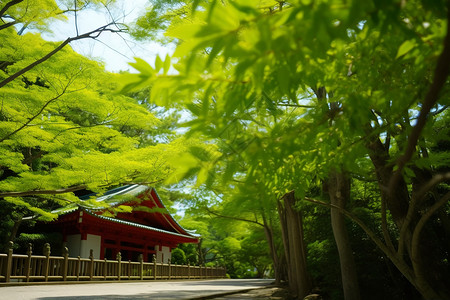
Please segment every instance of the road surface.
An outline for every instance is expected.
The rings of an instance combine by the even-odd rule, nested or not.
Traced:
[[[193,281],[160,281],[126,282],[85,283],[59,284],[19,286],[0,286],[0,299],[9,300],[95,300],[103,300],[110,299],[119,300],[142,299],[210,299],[232,293],[247,290],[264,287],[273,282],[273,280],[259,279],[248,279],[244,280],[232,279],[221,279],[217,280]]]

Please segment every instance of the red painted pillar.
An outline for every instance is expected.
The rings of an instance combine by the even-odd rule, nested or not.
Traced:
[[[100,259],[103,260],[104,260],[105,252],[105,240],[103,236],[101,236],[101,240],[100,255]]]
[[[143,261],[146,262],[147,262],[148,252],[148,245],[146,242],[144,245],[143,251],[142,249]]]

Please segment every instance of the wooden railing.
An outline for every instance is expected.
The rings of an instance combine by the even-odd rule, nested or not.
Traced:
[[[213,267],[182,265],[178,265],[159,263],[155,260],[152,262],[144,262],[141,254],[138,262],[122,261],[120,253],[117,256],[117,260],[99,260],[93,258],[93,252],[91,249],[90,258],[74,258],[68,256],[68,250],[66,247],[63,256],[50,256],[50,248],[48,243],[44,249],[44,255],[40,256],[36,255],[32,255],[31,247],[27,255],[14,254],[11,246],[7,254],[0,254],[0,282],[11,282],[62,281],[70,281],[127,280],[155,280],[162,279],[166,280],[177,279],[201,279],[226,278],[226,269],[219,267]]]

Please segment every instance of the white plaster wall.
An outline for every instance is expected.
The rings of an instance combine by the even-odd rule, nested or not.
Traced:
[[[80,251],[80,257],[85,258],[89,258],[90,254],[90,249],[93,249],[94,258],[99,260],[100,256],[101,244],[101,236],[89,234],[87,234],[87,239],[85,240],[81,240]]]
[[[66,245],[69,251],[69,257],[76,257],[80,256],[81,240],[81,236],[80,234],[76,234],[74,235],[68,235],[66,239],[67,239],[67,243]]]
[[[168,260],[171,259],[171,254],[170,247],[164,246],[161,247],[161,251],[159,245],[157,245],[155,246],[156,252],[156,259],[158,263],[168,263]]]

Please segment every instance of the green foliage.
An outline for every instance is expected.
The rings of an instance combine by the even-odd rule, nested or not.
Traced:
[[[74,52],[70,47],[65,47],[43,63],[37,65],[0,89],[1,104],[0,117],[0,193],[30,192],[22,197],[2,197],[2,204],[12,206],[23,216],[37,215],[42,220],[51,220],[57,216],[52,210],[80,204],[80,200],[72,193],[63,193],[55,191],[62,189],[86,189],[100,194],[111,187],[132,182],[140,182],[154,185],[165,180],[175,169],[170,159],[198,143],[178,136],[172,131],[177,115],[170,111],[168,120],[161,121],[158,117],[164,117],[168,114],[161,108],[155,115],[149,111],[151,107],[143,93],[137,92],[127,95],[117,94],[120,79],[117,75],[105,72],[103,66]],[[55,49],[61,43],[47,42],[36,32],[18,32],[15,26],[1,26],[0,31],[1,47],[0,56],[0,79],[4,79],[28,66]],[[9,7],[6,13],[12,19],[31,29],[47,28],[52,18],[64,17],[63,10],[74,5],[72,1],[64,3],[27,1]],[[77,6],[80,10],[102,4],[98,1],[78,1]],[[82,205],[90,205],[95,208],[98,203],[86,201]],[[9,233],[12,223],[5,219],[9,229],[5,228],[5,233]],[[161,68],[167,69],[169,64],[165,63]],[[43,189],[46,193],[40,194]]]
[[[15,242],[15,246],[18,247],[14,250],[18,253],[27,253],[30,243],[32,246],[32,253],[35,255],[43,255],[44,251],[43,251],[45,243],[49,243],[51,246],[51,255],[58,256],[62,256],[62,250],[63,246],[61,242],[62,238],[61,234],[57,233],[44,233],[46,234],[38,233],[21,233],[17,238]]]
[[[197,245],[193,244],[182,244],[178,246],[178,249],[182,250],[185,255],[185,260],[184,264],[190,263],[188,264],[193,265],[198,265],[198,260]],[[173,252],[175,250],[174,248]]]
[[[178,43],[174,56],[156,57],[153,64],[137,57],[131,65],[140,73],[120,75],[117,83],[96,64],[79,57],[68,49],[41,66],[27,73],[22,82],[17,80],[0,90],[5,105],[1,111],[0,144],[2,172],[0,190],[48,189],[83,184],[93,191],[102,191],[106,186],[136,180],[151,182],[163,180],[167,183],[195,181],[197,192],[182,201],[192,207],[181,221],[186,228],[195,229],[203,237],[195,255],[182,245],[176,252],[181,260],[197,259],[199,263],[226,265],[231,277],[262,276],[270,267],[268,248],[262,226],[274,231],[276,252],[282,254],[277,206],[278,198],[293,189],[299,199],[307,197],[328,201],[320,190],[330,171],[343,170],[352,175],[352,189],[346,210],[363,222],[376,237],[399,239],[400,229],[388,206],[384,225],[382,198],[386,199],[386,185],[403,155],[425,101],[446,33],[446,9],[443,1],[288,1],[157,1],[136,24],[135,35],[159,37],[163,30],[168,40]],[[402,170],[407,190],[406,205],[410,205],[412,197],[437,172],[449,171],[448,110],[449,89],[444,85],[414,148],[414,154]],[[340,298],[337,254],[330,229],[329,210],[299,202],[296,207],[303,211],[310,272],[321,289],[331,298]],[[349,222],[347,226],[356,258],[364,298],[405,297],[404,280],[389,262],[389,256],[375,248],[361,228]],[[0,79],[18,70],[56,46],[41,40],[38,34],[26,34],[17,39],[13,28],[0,30],[2,41]],[[441,243],[448,234],[440,224],[447,220],[448,202],[436,218],[432,218],[425,228],[427,242],[434,250],[424,259],[433,260],[436,278],[448,278],[448,247]],[[52,196],[5,200],[50,218],[48,207],[77,199],[72,195],[64,195],[65,201]],[[172,132],[174,115],[168,122],[158,120],[147,111],[150,107],[164,114],[178,108],[189,112],[191,118],[183,125],[189,129],[186,138],[176,139]],[[440,183],[418,207],[411,207],[419,219],[448,191],[448,185]],[[160,134],[167,143],[159,146],[153,133]],[[131,97],[110,93],[116,86]],[[42,9],[47,12],[52,6],[50,0]],[[392,274],[393,284],[386,278],[385,273]],[[434,287],[446,286],[435,280]],[[37,28],[40,22],[30,17]]]
[[[239,222],[225,218],[219,218],[213,215],[208,216],[202,208],[188,210],[180,223],[184,228],[191,229],[195,229],[196,234],[200,234],[201,238],[201,243],[197,249],[198,263],[204,263],[208,266],[223,266],[227,268],[227,272],[231,278],[261,278],[269,270],[271,261],[264,235],[262,228],[256,227],[245,222]],[[194,245],[181,245],[182,249],[186,252],[189,262],[194,262],[189,257],[196,256],[192,253],[187,251],[191,246],[191,251]]]
[[[139,59],[134,65],[141,73],[127,78],[125,89],[147,85],[151,86],[150,101],[164,107],[181,107],[190,111],[192,118],[187,124],[190,136],[203,136],[211,142],[214,155],[196,155],[195,149],[180,156],[180,178],[196,175],[199,184],[203,183],[220,197],[219,205],[210,200],[200,201],[216,212],[242,218],[267,216],[276,209],[276,199],[292,189],[301,200],[305,196],[321,197],[317,191],[332,169],[344,170],[354,177],[348,210],[361,219],[376,236],[382,236],[382,207],[380,199],[384,196],[387,182],[404,153],[429,89],[437,59],[443,50],[442,44],[446,33],[446,7],[442,2],[412,1],[319,1],[229,1],[195,2],[189,16],[185,14],[178,18],[170,19],[166,35],[179,42],[171,62],[175,70],[174,74],[162,74],[148,68],[149,64]],[[448,87],[445,86],[430,113],[412,158],[402,171],[409,191],[416,191],[437,169],[444,170],[449,158],[447,127]],[[323,285],[336,290],[338,285],[330,276],[326,278],[319,271],[333,256],[334,248],[325,217],[301,203],[299,209],[305,210],[305,232],[309,244],[312,273]],[[379,275],[387,271],[376,262],[387,259],[375,251],[359,227],[348,224],[352,242],[363,241],[355,254],[360,269],[374,268]],[[399,230],[388,208],[386,226],[394,240],[398,238]],[[232,250],[233,240],[223,235],[222,252]],[[364,274],[364,280],[385,286],[387,282]],[[437,256],[444,271],[448,255],[442,252]],[[379,296],[371,286],[364,286],[368,298],[371,294]],[[178,3],[180,9],[190,8],[186,3]],[[239,261],[230,270],[242,269]],[[397,287],[389,285],[392,296]],[[161,65],[162,60],[158,58],[154,65]],[[419,216],[424,212],[414,208]],[[317,257],[322,254],[327,256],[322,260]],[[439,189],[448,190],[442,183]],[[409,193],[405,203],[413,196]],[[313,239],[320,232],[320,239]]]
[[[5,15],[1,16],[7,20],[6,24],[10,22],[14,22],[14,24],[21,24],[19,32],[22,32],[26,29],[49,30],[48,27],[49,22],[59,19],[67,19],[60,8],[54,0],[46,0],[42,1],[32,0],[26,0],[24,1],[18,1],[18,3],[13,5],[7,10]],[[8,3],[14,1],[2,0],[0,3],[1,8],[5,7]]]
[[[137,40],[148,39],[154,41],[158,41],[162,43],[167,43],[173,40],[164,36],[163,33],[171,23],[179,22],[185,18],[191,16],[191,4],[194,6],[196,2],[201,2],[196,0],[192,1],[168,0],[151,0],[146,10],[145,14],[141,15],[131,27],[131,33]]]
[[[180,248],[176,248],[172,250],[171,255],[171,262],[172,264],[183,265],[187,264],[187,258],[185,252]]]
[[[315,282],[313,283],[320,288],[321,295],[328,295],[330,299],[342,299],[343,295],[340,289],[339,258],[337,255],[337,250],[332,236],[330,239],[318,240],[308,244],[308,267]]]

